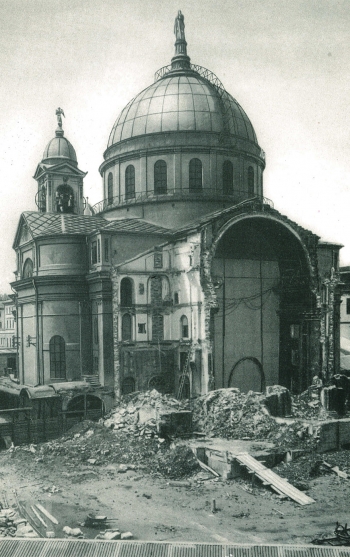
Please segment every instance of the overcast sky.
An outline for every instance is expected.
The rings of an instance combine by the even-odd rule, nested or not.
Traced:
[[[350,83],[350,0],[180,0],[176,2],[164,0],[0,0],[0,143],[1,233],[0,242],[0,292],[10,292],[9,282],[14,279],[15,262],[12,244],[21,212],[35,209],[36,182],[32,178],[46,145],[53,136],[57,124],[55,111],[58,106],[63,107],[66,117],[63,121],[64,133],[76,149],[80,169],[88,172],[85,182],[85,194],[92,204],[102,199],[102,183],[98,171],[112,126],[124,106],[139,92],[152,83],[155,71],[170,62],[174,52],[173,23],[178,10],[184,12],[189,56],[192,62],[210,69],[244,108],[256,131],[259,143],[266,153],[267,166],[264,175],[264,195],[273,200],[276,209],[327,240],[344,244],[341,254],[342,265],[350,264],[350,139],[349,93]]]

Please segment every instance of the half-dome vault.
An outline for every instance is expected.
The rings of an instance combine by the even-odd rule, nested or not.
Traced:
[[[217,77],[209,70],[190,63],[184,31],[184,25],[180,35],[175,21],[175,54],[170,65],[162,68],[155,74],[155,82],[130,101],[117,118],[110,134],[100,171],[103,177],[104,191],[104,200],[95,206],[97,212],[108,211],[107,218],[126,212],[171,225],[178,225],[219,208],[229,206],[246,199],[263,196],[262,176],[265,165],[264,153],[259,146],[254,129],[247,115],[239,104],[225,89]]]

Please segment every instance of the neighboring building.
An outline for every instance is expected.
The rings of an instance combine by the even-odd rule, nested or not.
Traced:
[[[155,82],[134,98],[121,113],[112,130],[100,169],[103,182],[103,200],[90,210],[84,199],[83,182],[86,173],[79,169],[74,148],[63,133],[60,108],[57,112],[58,127],[35,172],[38,212],[25,212],[21,216],[14,244],[17,255],[17,275],[12,287],[16,294],[19,344],[19,379],[23,384],[38,385],[77,381],[84,378],[120,393],[153,388],[179,395],[197,395],[219,387],[231,386],[259,391],[267,385],[280,383],[299,393],[309,385],[314,374],[321,371],[328,377],[339,370],[339,245],[328,244],[275,210],[263,191],[264,156],[249,118],[212,72],[189,62],[181,15],[177,18],[175,52],[172,63],[157,72]]]
[[[17,352],[16,348],[17,344],[16,331],[16,307],[13,301],[10,297],[3,298],[5,299],[0,300],[0,375],[11,374],[16,374],[17,368],[16,356]]]
[[[342,294],[341,298],[340,317],[340,366],[342,370],[350,371],[350,266],[340,268],[341,288]]]

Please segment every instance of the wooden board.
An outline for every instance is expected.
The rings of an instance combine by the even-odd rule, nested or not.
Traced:
[[[301,505],[307,505],[315,502],[314,500],[290,484],[287,480],[282,478],[272,471],[264,466],[263,464],[247,453],[241,453],[233,457],[240,464],[246,467],[250,471],[260,478],[262,482],[269,485],[280,494],[282,494],[292,499]]]

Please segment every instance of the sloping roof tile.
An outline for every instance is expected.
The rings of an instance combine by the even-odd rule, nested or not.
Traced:
[[[57,234],[88,234],[91,232],[104,226],[108,222],[103,217],[82,215],[51,213],[25,212],[23,215],[33,236],[34,237]]]
[[[173,233],[173,230],[167,229],[163,227],[150,223],[141,219],[133,218],[127,218],[129,219],[114,220],[104,227],[105,230],[114,231],[133,233],[160,234],[166,234],[168,235]]]
[[[104,229],[111,232],[119,232],[168,235],[172,233],[173,231],[136,218],[129,218],[112,221],[109,221],[100,216],[79,215],[52,213],[24,212],[23,216],[34,238],[41,236],[61,234],[78,234],[87,235],[95,231]]]

